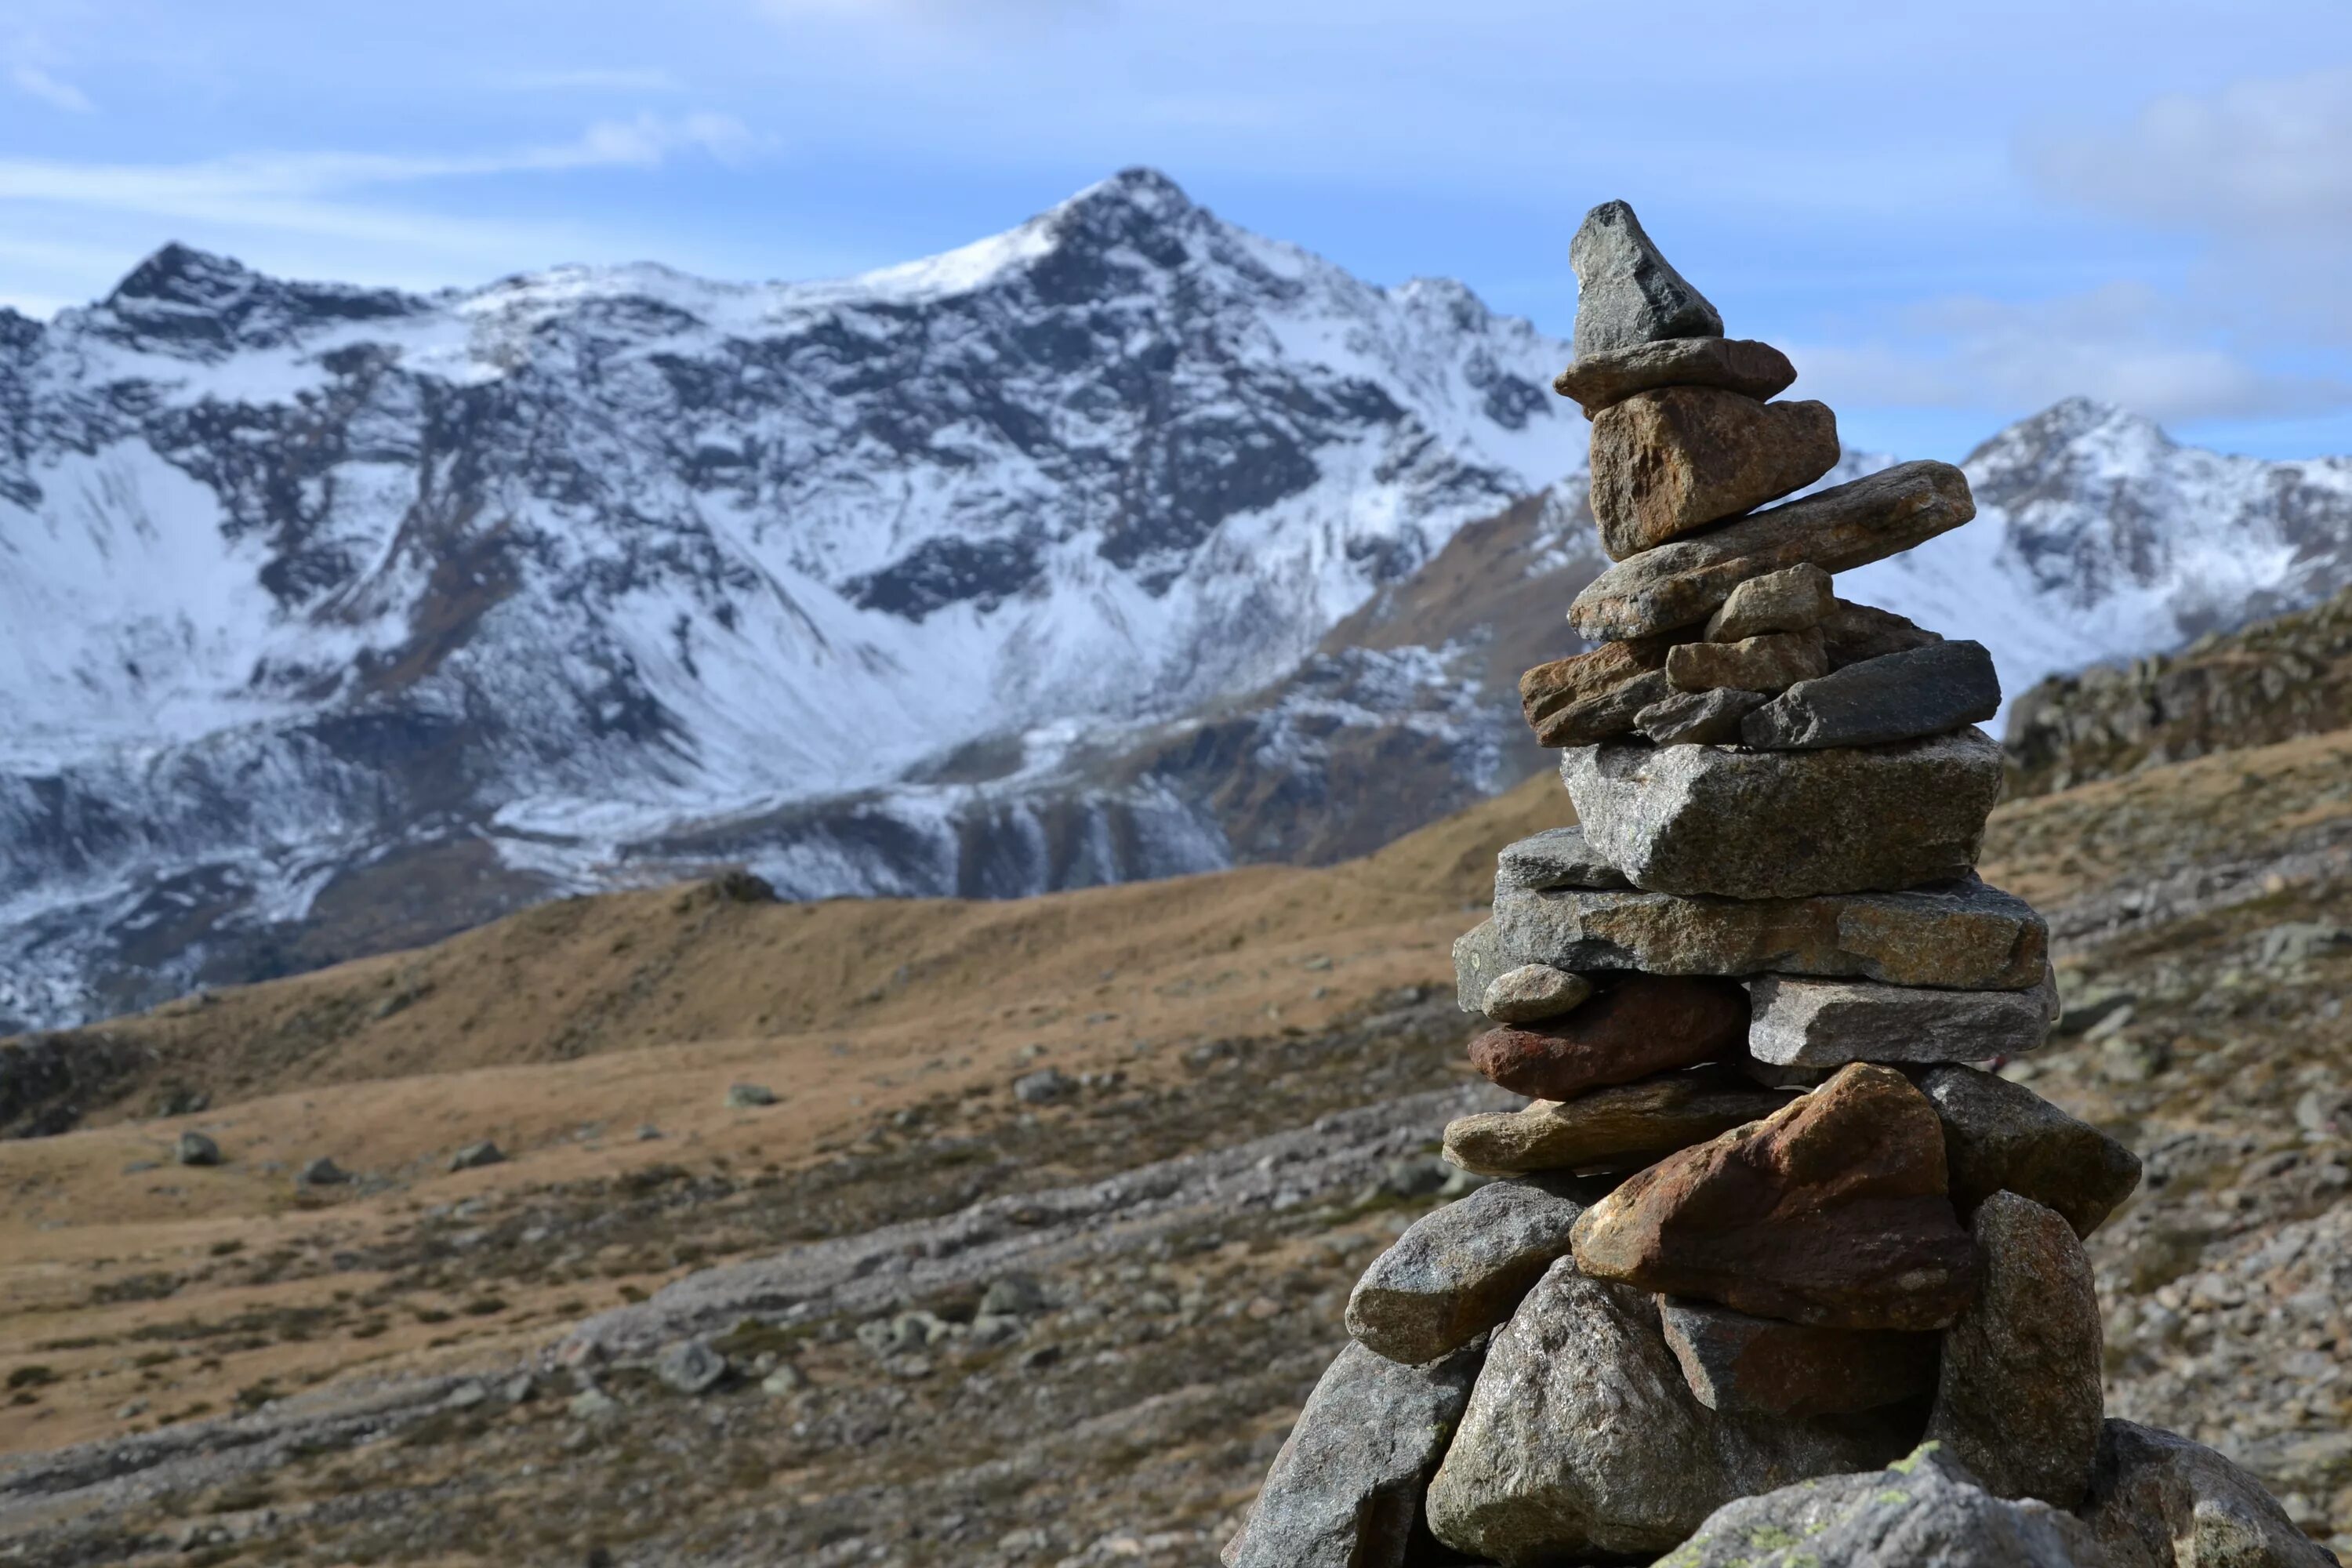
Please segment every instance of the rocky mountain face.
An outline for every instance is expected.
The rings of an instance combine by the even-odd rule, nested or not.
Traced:
[[[1587,424],[1544,384],[1570,350],[1445,281],[1373,288],[1312,255],[1224,224],[1158,174],[1131,170],[1006,234],[945,256],[839,283],[744,286],[647,267],[558,269],[430,297],[278,280],[177,246],[151,257],[107,300],[46,323],[0,320],[0,1027],[47,1026],[426,940],[542,898],[745,863],[785,894],[1017,894],[1271,858],[1328,860],[1358,852],[1548,765],[1516,715],[1518,670],[1580,647],[1559,613],[1601,566],[1580,472]],[[2003,432],[1967,462],[1984,518],[1907,556],[1850,574],[1840,590],[1991,647],[2012,692],[2048,672],[2164,648],[2352,581],[2352,463],[2268,464],[2180,447],[2130,415],[2076,400]],[[1824,485],[1884,465],[1850,452]]]

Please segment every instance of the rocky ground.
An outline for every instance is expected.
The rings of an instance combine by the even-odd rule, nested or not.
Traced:
[[[1094,1047],[900,1079],[806,1146],[773,1133],[638,1139],[625,1118],[501,1168],[290,1204],[236,1225],[142,1209],[77,1253],[73,1227],[30,1233],[46,1250],[12,1278],[0,1409],[0,1562],[1071,1563],[1209,1564],[1343,1331],[1346,1289],[1397,1230],[1451,1190],[1430,1156],[1445,1119],[1474,1100],[1439,950],[1424,983],[1376,964],[1277,969],[1301,1022],[1223,1027],[1116,1032]],[[2261,1475],[2313,1535],[2352,1547],[2352,1110],[2346,998],[2352,994],[2352,735],[2319,735],[2158,767],[2001,807],[1985,869],[2050,915],[2071,1010],[2062,1039],[2008,1071],[2144,1152],[2147,1184],[2091,1242],[2108,1310],[2109,1410],[2209,1441]],[[0,1150],[20,1199],[63,1216],[45,1159],[140,1131],[126,1122]],[[1518,812],[1566,816],[1556,789]],[[668,1347],[699,1338],[724,1365]]]

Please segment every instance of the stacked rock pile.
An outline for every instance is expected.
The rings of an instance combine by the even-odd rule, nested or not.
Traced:
[[[1918,461],[1785,501],[1837,463],[1835,417],[1821,403],[1776,401],[1796,373],[1769,344],[1726,339],[1717,311],[1661,257],[1622,202],[1591,212],[1570,248],[1580,288],[1573,363],[1557,384],[1591,416],[1591,510],[1613,566],[1577,596],[1569,618],[1595,647],[1529,671],[1521,687],[1530,725],[1555,748],[1578,820],[1503,851],[1491,917],[1455,945],[1462,1005],[1493,1022],[1469,1047],[1474,1067],[1530,1104],[1447,1126],[1446,1157],[1495,1182],[1415,1223],[1362,1277],[1346,1312],[1352,1340],[1318,1384],[1224,1560],[1233,1568],[1664,1560],[1677,1564],[2031,1564],[2148,1568],[2332,1563],[2244,1473],[2208,1448],[2104,1416],[2100,1311],[2083,1241],[2137,1185],[2134,1154],[1990,1068],[2043,1045],[2058,1010],[2042,921],[1972,869],[2002,775],[2000,748],[1979,729],[2000,701],[1987,650],[1838,596],[1832,576],[1967,523],[1974,508],[1959,469]]]

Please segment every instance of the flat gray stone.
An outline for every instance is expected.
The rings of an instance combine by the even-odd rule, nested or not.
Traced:
[[[1968,521],[1975,513],[1965,474],[1952,465],[1927,459],[1901,465],[1750,514],[1699,535],[1673,542],[1612,566],[1578,595],[1568,615],[1579,633],[1595,641],[1637,638],[1705,622],[1746,581],[1809,562],[1834,574],[1897,553]]]
[[[1572,1561],[1598,1552],[1653,1554],[1678,1544],[1725,1502],[1798,1479],[1873,1468],[1901,1453],[1907,1440],[1851,1416],[1836,1423],[1794,1415],[1745,1416],[1711,1412],[1692,1396],[1660,1330],[1654,1300],[1644,1291],[1584,1278],[1570,1258],[1555,1263],[1494,1340],[1458,1431],[1427,1493],[1430,1530],[1444,1545],[1513,1568]]]
[[[1927,1436],[1939,1441],[1994,1494],[2008,1498],[2032,1497],[2067,1509],[2083,1500],[2097,1458],[2103,1417],[2102,1322],[2091,1264],[2073,1228],[2059,1213],[2003,1191],[1986,1198],[1969,1225],[1979,1251],[1979,1294],[1944,1335],[1941,1373]]]
[[[1769,700],[1766,693],[1727,687],[1702,691],[1680,693],[1642,710],[1635,715],[1635,727],[1656,745],[1738,743],[1743,719]]]
[[[1784,1066],[1830,1068],[1857,1061],[1914,1063],[1974,1062],[2032,1052],[2045,1044],[2058,1010],[2058,994],[2054,973],[2025,991],[1956,991],[1764,973],[1747,982],[1751,1003],[1748,1052],[1760,1061]]]
[[[1637,344],[1672,339],[1723,336],[1723,322],[1717,310],[1668,263],[1643,230],[1631,205],[1616,199],[1591,208],[1570,245],[1570,259],[1580,284],[1572,342],[1579,361]]]
[[[1463,1413],[1480,1359],[1475,1349],[1424,1365],[1403,1365],[1350,1341],[1319,1381],[1267,1474],[1246,1524],[1220,1554],[1226,1568],[1402,1568],[1421,1514],[1423,1489]]]
[[[1815,679],[1801,680],[1746,719],[1740,737],[1750,747],[1783,749],[1867,746],[1944,733],[1995,717],[2000,706],[2000,688],[1990,655],[1979,642],[1962,640],[1941,642],[1849,665]]]
[[[1354,1289],[1346,1310],[1346,1327],[1357,1341],[1391,1360],[1415,1365],[1449,1354],[1507,1319],[1551,1263],[1569,1254],[1570,1232],[1585,1208],[1571,1177],[1538,1177],[1527,1180],[1495,1182],[1419,1219],[1370,1266]]]
[[[1910,888],[1969,873],[2004,777],[2000,745],[1973,727],[1956,733],[1870,748],[1813,752],[1755,752],[1707,746],[1655,747],[1614,743],[1563,751],[1560,771],[1588,843],[1638,887],[1658,892],[1754,900]]]
[[[1822,624],[1836,607],[1832,574],[1817,565],[1804,563],[1740,583],[1706,624],[1705,637],[1710,642],[1734,642],[1765,633],[1805,631]]]
[[[1543,831],[1507,846],[1498,854],[1496,886],[1540,890],[1559,888],[1623,889],[1631,886],[1622,874],[1591,849],[1580,826],[1570,826]]]
[[[1915,1079],[1943,1122],[1952,1201],[1964,1215],[1998,1190],[2013,1192],[2062,1214],[2080,1237],[2087,1237],[2137,1188],[2142,1163],[2133,1152],[2097,1129],[2075,1119],[2023,1086],[1967,1066],[1931,1067]]]
[[[2019,990],[2040,984],[2049,967],[2046,924],[2025,902],[1970,877],[1896,892],[1827,895],[1798,900],[1686,898],[1636,889],[1555,889],[1542,891],[1498,887],[1491,916],[1454,944],[1459,997],[1464,1011],[1476,1012],[1488,981],[1507,969],[1535,962],[1580,972],[1628,968],[1654,973],[1746,976],[1769,971],[1969,990]]]
[[[1935,1332],[1829,1329],[1759,1317],[1717,1305],[1672,1297],[1659,1297],[1662,1329],[1694,1395],[1710,1409],[1727,1413],[1834,1415],[1875,1409],[1931,1391],[1937,1382],[1938,1337]]]
[[[2138,1561],[2111,1559],[2089,1527],[2069,1514],[2036,1501],[2009,1501],[1989,1492],[1931,1443],[1882,1471],[1814,1479],[1728,1503],[1707,1518],[1687,1542],[1657,1562],[1654,1568],[2144,1568]]]
[[[1580,358],[1554,379],[1555,391],[1580,403],[1588,418],[1637,393],[1669,385],[1695,385],[1724,388],[1760,400],[1773,397],[1795,382],[1797,372],[1782,352],[1763,342],[1698,336],[1643,342]]]
[[[1481,1010],[1500,1025],[1536,1023],[1562,1016],[1573,1011],[1594,994],[1591,983],[1581,976],[1539,964],[1522,965],[1499,976],[1488,985]]]
[[[2171,1433],[2120,1420],[2105,1421],[2089,1496],[2078,1511],[2119,1566],[2163,1568],[2336,1568],[2336,1556],[2305,1536],[2254,1478],[2216,1451]]]

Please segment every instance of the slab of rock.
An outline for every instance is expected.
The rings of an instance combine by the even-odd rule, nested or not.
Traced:
[[[1245,1524],[1220,1555],[1226,1568],[1402,1568],[1421,1518],[1423,1492],[1466,1405],[1480,1357],[1471,1349],[1423,1366],[1402,1365],[1351,1341],[1323,1375],[1273,1463]]]
[[[2073,1227],[2056,1212],[2010,1192],[1990,1195],[1976,1210],[1970,1225],[1978,1254],[1979,1293],[1944,1335],[1940,1377],[1927,1431],[1991,1491],[2004,1498],[2031,1497],[2069,1509],[2084,1497],[2097,1454],[2104,1415],[2101,1316],[2090,1262]]]
[[[1761,1318],[1707,1303],[1661,1297],[1661,1327],[1694,1395],[1708,1408],[1727,1413],[1834,1415],[1875,1409],[1926,1394],[1937,1385],[1938,1338],[1933,1333],[1827,1329]]]
[[[1840,456],[1834,415],[1819,402],[1764,403],[1734,392],[1711,387],[1674,386],[1637,394],[1601,412],[1592,424],[1590,502],[1606,553],[1621,561],[1715,521],[1733,517],[1799,489],[1829,471]]]
[[[1700,899],[1640,890],[1559,888],[1538,891],[1498,885],[1491,917],[1458,940],[1453,949],[1463,1010],[1476,1013],[1487,982],[1505,970],[1531,962],[1580,972],[1627,968],[1659,974],[1748,975],[1764,971],[1874,979],[1897,984],[1964,989],[2020,989],[2041,983],[2048,968],[2048,928],[2030,906],[1971,876],[1934,887],[1790,900]]]
[[[1563,751],[1560,771],[1589,844],[1640,888],[1658,892],[1755,900],[1906,888],[1967,875],[1975,863],[1988,816],[2001,789],[2003,763],[2000,744],[1973,727],[1957,733],[1863,749],[1814,752],[1753,752],[1714,747],[1654,747],[1613,743]]]
[[[1550,1171],[1598,1172],[1633,1169],[1773,1113],[1790,1102],[1792,1092],[1762,1086],[1738,1074],[1718,1068],[1669,1074],[1641,1082],[1597,1089],[1567,1102],[1538,1100],[1519,1111],[1475,1114],[1456,1119],[1444,1130],[1444,1156],[1449,1163],[1477,1174],[1506,1175]]]
[[[1431,1532],[1444,1545],[1511,1568],[1578,1561],[1597,1552],[1653,1554],[1675,1545],[1725,1501],[1807,1477],[1844,1472],[1882,1463],[1905,1446],[1864,1420],[1733,1415],[1709,1411],[1690,1395],[1659,1328],[1654,1303],[1639,1291],[1587,1279],[1566,1258],[1552,1267],[1495,1339],[1457,1432],[1428,1491]]]
[[[2079,1512],[2120,1568],[2151,1564],[2155,1568],[2335,1568],[2338,1559],[2304,1533],[2255,1479],[2213,1449],[2168,1432],[2117,1419],[2105,1422],[2088,1496]]]
[[[1656,1568],[2143,1568],[2139,1562],[2110,1559],[2089,1526],[2071,1515],[2036,1501],[2008,1501],[1987,1491],[1935,1445],[1929,1444],[1882,1471],[1822,1478],[1730,1502],[1706,1519],[1688,1541],[1657,1563]]]
[[[1638,1173],[1588,1210],[1575,1229],[1575,1258],[1587,1274],[1785,1321],[1836,1328],[1922,1331],[1949,1325],[1974,1296],[1977,1252],[1948,1201],[1940,1123],[1924,1096],[1894,1068],[1857,1063],[1768,1119],[1679,1152]]]
[[[1950,1193],[1958,1210],[1967,1215],[1993,1193],[2007,1190],[2053,1210],[2066,1219],[2079,1237],[2087,1237],[2137,1187],[2142,1163],[2135,1152],[2098,1130],[2064,1113],[2028,1088],[1966,1066],[1937,1066],[1918,1074],[1915,1081],[1936,1109],[1944,1129]]]
[[[1643,342],[1582,357],[1560,373],[1553,384],[1555,391],[1580,403],[1588,418],[1637,393],[1665,386],[1717,386],[1759,400],[1771,398],[1795,382],[1797,371],[1782,353],[1766,342],[1714,336],[1697,336]]]
[[[1631,205],[1619,199],[1591,208],[1570,245],[1570,260],[1579,280],[1579,298],[1571,340],[1578,361],[1637,344],[1672,339],[1722,336],[1722,321],[1717,310],[1668,263],[1643,230]]]
[[[1570,606],[1570,620],[1582,635],[1592,639],[1643,637],[1706,622],[1740,583],[1807,562],[1835,573],[1897,553],[1968,521],[1975,513],[1966,478],[1952,465],[1929,460],[1907,463],[1752,514],[1696,537],[1674,542],[1612,567],[1581,592]]]
[[[1832,669],[1891,654],[1935,645],[1945,640],[1937,634],[1920,627],[1904,616],[1879,608],[1838,600],[1821,624]]]
[[[1636,676],[1664,668],[1666,650],[1675,639],[1660,637],[1603,643],[1585,652],[1549,661],[1527,670],[1520,679],[1519,687],[1524,716],[1531,727],[1540,730],[1553,715],[1606,695]]]
[[[1713,642],[1734,642],[1766,633],[1804,631],[1820,626],[1837,606],[1832,574],[1809,562],[1748,580],[1738,585],[1706,624],[1705,639]]]
[[[1760,634],[1734,642],[1695,641],[1672,647],[1665,667],[1668,681],[1675,689],[1687,692],[1728,689],[1764,693],[1778,692],[1826,673],[1829,668],[1823,636],[1817,627],[1800,632]]]
[[[1571,1013],[1593,994],[1592,983],[1581,976],[1540,964],[1528,964],[1507,972],[1488,984],[1481,1009],[1496,1022],[1509,1025],[1544,1022]]]
[[[1585,1207],[1575,1178],[1550,1174],[1525,1181],[1496,1181],[1419,1219],[1368,1268],[1351,1293],[1345,1314],[1348,1330],[1357,1341],[1392,1361],[1418,1364],[1449,1354],[1507,1319],[1551,1263],[1570,1253],[1570,1233]]]
[[[1739,1054],[1748,1031],[1747,994],[1739,984],[1723,979],[1633,974],[1601,991],[1572,1013],[1542,1025],[1496,1028],[1474,1037],[1467,1049],[1474,1068],[1504,1089],[1536,1099],[1567,1100],[1597,1087],[1626,1083],[1666,1071]]]
[[[1738,743],[1743,718],[1770,700],[1767,692],[1720,688],[1702,691],[1680,692],[1638,711],[1634,727],[1656,745]]]
[[[1580,827],[1570,826],[1541,832],[1507,846],[1498,854],[1496,886],[1539,890],[1561,888],[1624,889],[1631,886],[1622,874],[1591,850]]]
[[[1965,992],[1890,985],[1874,982],[1763,974],[1747,983],[1754,1011],[1748,1038],[1748,1053],[1759,1060],[1784,1066],[1836,1067],[1857,1061],[1918,1063],[1973,1062],[2032,1052],[2045,1044],[2059,1005],[2054,974],[2045,974],[2042,984],[2024,990]]]
[[[481,1168],[504,1163],[507,1156],[494,1141],[485,1140],[464,1145],[453,1154],[448,1163],[448,1168],[453,1172]]]
[[[1995,717],[2000,706],[2000,688],[1990,655],[1979,642],[1962,640],[1942,642],[1854,663],[1821,677],[1802,679],[1747,718],[1740,737],[1748,746],[1784,749],[1868,746],[1943,733]]]

